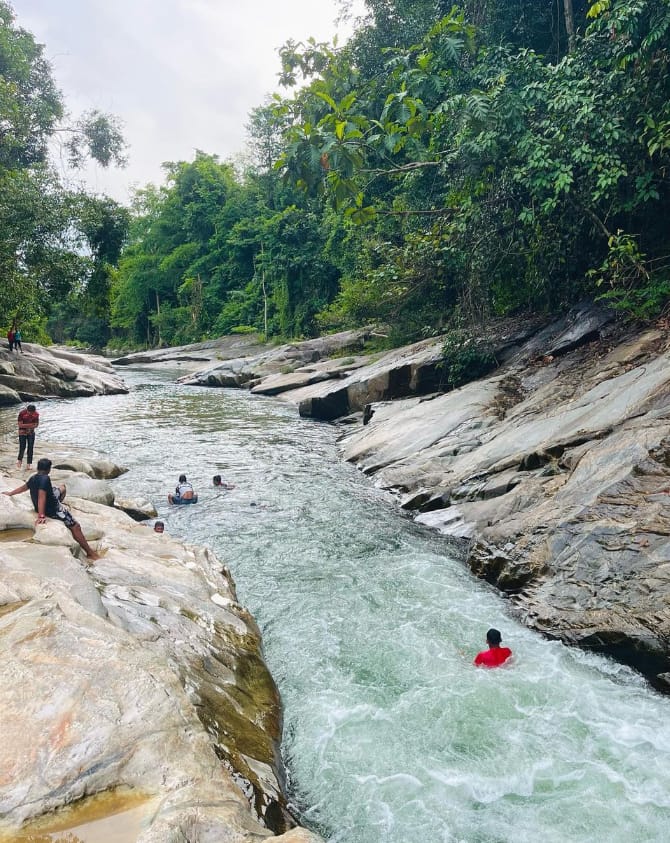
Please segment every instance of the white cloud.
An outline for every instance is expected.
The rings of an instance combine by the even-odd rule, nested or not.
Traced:
[[[162,181],[161,162],[192,159],[195,148],[227,158],[242,151],[249,112],[277,88],[278,48],[289,39],[300,41],[312,36],[319,40],[331,40],[337,30],[340,40],[349,33],[346,27],[336,28],[337,3],[304,0],[143,0],[13,0],[18,24],[31,31],[44,47],[69,108],[74,114],[94,108],[114,113],[124,122],[124,134],[130,145],[130,165],[123,171],[108,171],[91,166],[84,176],[91,189],[107,192],[124,202],[131,186]]]

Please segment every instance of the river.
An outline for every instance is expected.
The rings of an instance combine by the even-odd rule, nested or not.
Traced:
[[[131,394],[42,403],[39,439],[74,443],[103,451],[131,470],[113,483],[119,495],[148,497],[155,502],[168,531],[191,542],[210,545],[232,571],[240,599],[255,615],[263,634],[266,660],[282,694],[285,724],[284,751],[292,802],[302,821],[332,843],[531,843],[665,841],[670,825],[670,700],[652,691],[636,673],[607,659],[549,642],[518,625],[506,612],[506,602],[452,558],[442,538],[417,528],[372,481],[338,459],[338,428],[299,419],[295,407],[240,391],[175,387],[175,371],[124,370]],[[471,667],[489,626],[497,626],[515,655],[512,665],[492,672]],[[183,471],[200,491],[200,503],[190,507],[168,507],[165,497]],[[216,472],[237,486],[227,493],[212,488],[211,478]],[[4,423],[16,411],[4,410]]]

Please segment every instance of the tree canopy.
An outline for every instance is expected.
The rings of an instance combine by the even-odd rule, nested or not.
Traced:
[[[127,225],[127,212],[109,199],[96,197],[66,187],[49,160],[49,144],[57,135],[63,139],[72,166],[79,166],[90,157],[104,165],[123,163],[125,146],[117,121],[94,110],[76,119],[69,117],[42,48],[30,33],[17,26],[11,6],[0,0],[0,275],[0,312],[5,322],[35,323],[25,337],[45,339],[44,319],[69,296],[85,300],[86,307],[96,311],[103,327],[109,322],[109,307],[104,294],[111,266],[117,261]]]
[[[463,0],[459,7],[440,0],[366,0],[366,12],[347,45],[287,42],[280,52],[282,92],[251,111],[246,165],[221,161],[216,154],[198,152],[192,160],[165,163],[165,183],[139,189],[129,211],[107,200],[65,192],[46,162],[49,138],[69,125],[48,67],[32,37],[15,26],[8,6],[1,0],[2,18],[0,112],[4,128],[0,140],[1,215],[7,234],[0,246],[0,270],[20,285],[24,301],[51,300],[51,333],[132,345],[185,343],[232,331],[256,330],[278,338],[299,337],[373,321],[386,324],[393,340],[402,341],[476,323],[493,315],[558,311],[583,296],[602,296],[626,313],[649,319],[664,311],[670,296],[670,96],[669,71],[670,0]],[[74,164],[86,153],[107,164],[122,159],[123,145],[115,123],[94,113],[70,125],[69,146]],[[65,318],[62,295],[78,297],[77,319]]]

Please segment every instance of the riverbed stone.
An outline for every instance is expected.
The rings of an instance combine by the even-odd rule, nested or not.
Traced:
[[[291,843],[317,843],[319,837],[296,829],[286,810],[279,747],[281,720],[278,692],[262,658],[260,633],[252,617],[239,603],[230,574],[212,552],[154,532],[116,508],[68,494],[69,507],[102,558],[90,565],[64,524],[52,519],[37,527],[28,494],[0,497],[0,528],[24,530],[22,541],[0,541],[0,698],[5,736],[0,748],[0,838],[9,841],[26,822],[52,815],[93,795],[127,791],[145,794],[157,803],[149,827],[139,836],[142,843],[183,839],[247,843],[271,837]],[[0,469],[0,490],[16,486],[14,473]]]
[[[177,381],[189,385],[217,387],[247,387],[251,385],[257,386],[261,380],[273,375],[289,374],[301,367],[349,350],[356,351],[361,348],[373,332],[370,327],[351,331],[347,331],[303,341],[267,348],[259,354],[227,359],[223,362],[181,378]]]
[[[128,391],[123,381],[104,358],[76,353],[56,347],[47,348],[33,343],[22,343],[23,353],[13,352],[0,347],[0,402],[5,405],[56,396],[73,398],[101,394],[120,394]]]
[[[462,552],[473,572],[509,595],[514,612],[529,626],[564,641],[611,655],[642,670],[659,689],[670,669],[670,437],[670,342],[666,332],[616,329],[610,313],[596,308],[547,329],[510,357],[510,364],[491,375],[424,403],[417,399],[377,402],[368,425],[349,429],[341,440],[344,456],[375,477],[379,486],[397,492],[404,506],[416,513],[416,520],[462,542]]]
[[[157,511],[153,503],[143,498],[122,498],[116,497],[113,502],[115,507],[123,511],[136,521],[142,521],[157,517]]]

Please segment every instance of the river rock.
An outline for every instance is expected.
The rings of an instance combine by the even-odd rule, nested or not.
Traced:
[[[142,521],[157,517],[157,511],[153,503],[143,498],[135,498],[129,499],[116,497],[114,501],[114,506],[123,511],[136,521]]]
[[[268,346],[257,333],[229,335],[206,341],[173,347],[153,349],[127,354],[113,358],[111,361],[114,366],[175,364],[195,365],[197,369],[202,369],[204,363],[257,355],[263,353]]]
[[[341,443],[346,457],[374,476],[380,486],[397,492],[406,508],[415,512],[418,521],[462,541],[462,551],[473,571],[509,595],[515,612],[530,626],[563,641],[607,653],[643,671],[659,688],[670,669],[670,380],[670,345],[667,334],[655,330],[614,334],[610,313],[588,311],[571,327],[563,323],[546,330],[509,358],[511,363],[493,375],[427,401],[412,399],[375,404],[369,424],[345,435]]]
[[[53,469],[50,474],[53,484],[65,484],[68,496],[90,500],[108,506],[115,505],[115,493],[111,486],[108,482],[92,477],[88,474],[66,470]]]
[[[149,823],[137,839],[139,843],[178,840],[250,842],[271,837],[291,843],[317,843],[318,837],[293,826],[285,807],[279,745],[281,724],[279,696],[262,658],[260,632],[248,612],[239,604],[230,574],[210,550],[190,546],[137,523],[120,510],[68,494],[70,509],[103,558],[88,566],[70,532],[56,519],[36,527],[29,495],[0,496],[0,528],[11,540],[0,541],[0,706],[4,714],[0,753],[0,840],[14,840],[19,831],[47,834],[49,820],[68,806],[73,828],[91,800],[109,794],[145,795],[151,807]],[[17,478],[0,470],[0,490],[15,487]],[[21,541],[11,539],[18,528],[24,535]]]
[[[267,349],[259,355],[229,359],[222,363],[179,379],[180,383],[190,385],[220,387],[243,387],[258,384],[259,380],[278,374],[289,374],[307,364],[311,364],[345,350],[358,350],[371,335],[372,329],[366,328],[353,331],[342,332],[297,343],[292,343]]]
[[[0,403],[4,405],[49,397],[83,397],[98,394],[113,394],[128,392],[122,380],[104,358],[80,354],[56,347],[47,348],[31,343],[22,343],[23,353],[13,352],[0,347]]]

